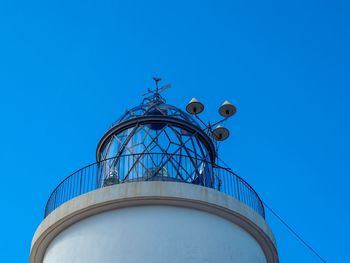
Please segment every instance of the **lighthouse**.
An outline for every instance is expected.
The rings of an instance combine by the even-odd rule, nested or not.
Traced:
[[[45,207],[44,218],[35,233],[32,242],[29,263],[36,263],[178,263],[213,262],[228,263],[279,263],[275,238],[265,219],[265,212],[263,204],[258,194],[244,179],[236,174],[228,167],[219,162],[218,144],[229,137],[229,131],[220,124],[235,114],[236,108],[226,100],[218,110],[223,119],[215,124],[203,122],[200,116],[204,109],[204,104],[193,98],[184,110],[167,103],[161,92],[168,86],[158,87],[160,79],[156,78],[156,88],[147,92],[139,105],[128,110],[108,129],[97,144],[95,163],[86,166],[66,177],[52,192]]]

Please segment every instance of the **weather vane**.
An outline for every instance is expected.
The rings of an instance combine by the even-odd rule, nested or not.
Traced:
[[[145,97],[144,101],[165,101],[164,98],[161,97],[160,93],[161,93],[170,88],[171,88],[171,84],[169,83],[159,87],[159,83],[162,79],[159,77],[153,77],[153,79],[155,82],[155,89],[151,90],[153,89],[148,88],[146,93],[142,94],[144,95],[141,95]]]

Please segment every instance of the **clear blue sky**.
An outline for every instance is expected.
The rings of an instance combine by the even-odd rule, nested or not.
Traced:
[[[139,103],[143,92],[153,85],[151,77],[157,74],[174,86],[165,94],[169,103],[183,107],[191,97],[196,97],[206,104],[205,118],[215,119],[217,106],[226,98],[238,106],[238,113],[228,124],[232,137],[222,145],[221,157],[256,189],[263,199],[283,217],[316,249],[330,262],[347,262],[350,214],[349,195],[350,104],[349,77],[350,41],[349,4],[345,1],[171,1],[39,1],[1,0],[0,5],[0,101],[1,189],[0,193],[1,211],[0,219],[2,262],[27,262],[32,235],[42,219],[45,203],[54,187],[66,176],[75,170],[94,161],[95,148],[99,139],[107,129],[126,109]],[[268,220],[275,232],[281,255],[281,262],[320,262],[269,215]]]

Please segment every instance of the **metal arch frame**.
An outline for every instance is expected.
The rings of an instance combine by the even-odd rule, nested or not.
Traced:
[[[112,126],[116,126],[122,123],[123,122],[143,116],[149,112],[151,110],[157,108],[161,110],[165,110],[164,109],[168,110],[173,111],[173,113],[167,116],[173,116],[178,118],[179,119],[184,120],[190,122],[196,120],[193,116],[188,114],[182,110],[172,105],[164,103],[162,103],[158,101],[159,102],[149,103],[144,103],[126,111]],[[125,116],[129,115],[128,114],[132,116],[130,118]],[[198,126],[197,122],[196,125]]]
[[[204,145],[207,149],[210,155],[211,162],[215,164],[216,156],[216,149],[214,144],[212,140],[200,127],[196,126],[189,122],[184,120],[173,117],[167,116],[156,116],[158,115],[152,116],[142,116],[128,120],[124,122],[118,124],[109,129],[101,139],[98,144],[96,151],[96,158],[97,162],[101,161],[100,158],[100,154],[105,145],[110,137],[123,131],[130,128],[141,125],[148,124],[171,124],[175,126],[186,130],[192,133],[196,133],[197,137]]]

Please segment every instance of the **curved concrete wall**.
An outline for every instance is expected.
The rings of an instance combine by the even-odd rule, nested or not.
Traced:
[[[138,262],[163,263],[178,263],[217,262],[224,263],[228,262],[247,263],[265,263],[266,259],[263,251],[255,239],[240,227],[227,220],[212,214],[197,210],[172,206],[151,206],[128,207],[92,216],[72,225],[59,234],[51,243],[46,251],[43,263],[73,263],[82,262],[86,263],[109,262],[134,263]]]
[[[107,187],[82,195],[69,201],[62,205],[45,218],[37,230],[33,238],[30,259],[30,263],[64,263],[129,262],[182,262],[187,263],[198,262],[277,263],[278,259],[276,247],[273,235],[263,218],[238,200],[212,189],[189,184],[168,182],[136,182]]]

